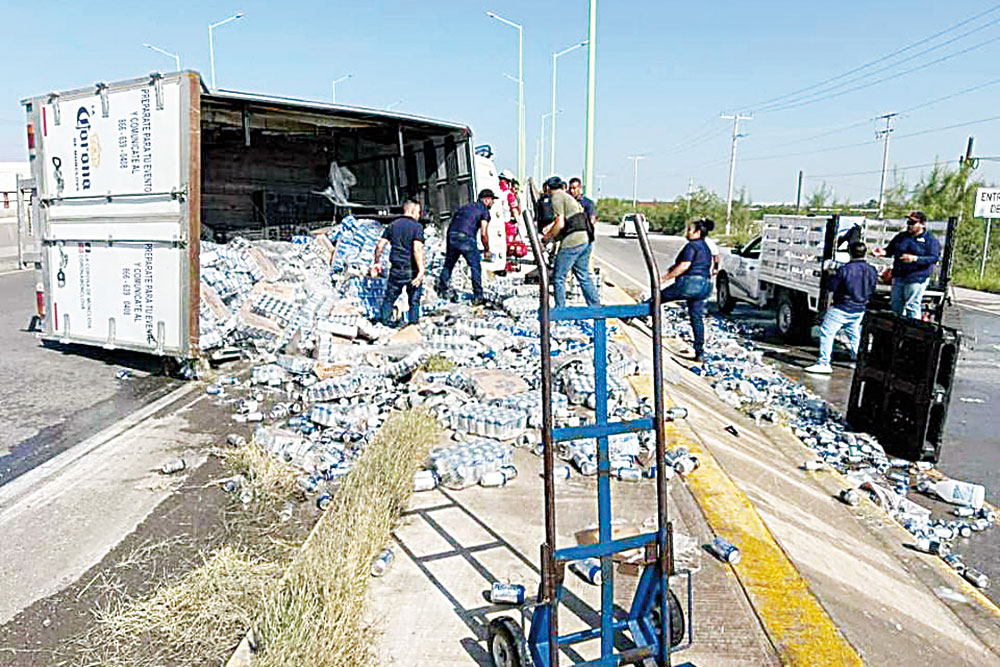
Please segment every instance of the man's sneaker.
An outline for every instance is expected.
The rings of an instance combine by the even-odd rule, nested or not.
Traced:
[[[833,370],[830,365],[814,364],[804,369],[806,373],[827,375],[832,374]]]

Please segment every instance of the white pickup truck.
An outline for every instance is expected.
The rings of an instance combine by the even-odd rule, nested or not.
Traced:
[[[617,235],[620,238],[624,238],[629,234],[637,235],[637,225],[641,225],[647,233],[649,229],[649,224],[645,215],[641,213],[628,213],[623,216],[618,226]]]
[[[21,101],[26,113],[27,144],[38,209],[38,306],[42,339],[152,353],[168,358],[189,359],[199,357],[200,239],[223,242],[235,237],[281,239],[338,221],[347,213],[385,220],[398,214],[405,197],[416,197],[433,223],[446,224],[454,210],[475,198],[478,160],[474,158],[471,131],[465,125],[380,110],[207,89],[197,72],[185,71],[42,95]]]
[[[765,215],[760,236],[722,256],[716,283],[718,308],[724,313],[730,313],[739,300],[761,308],[775,308],[778,333],[790,340],[807,338],[817,314],[825,309],[827,300],[825,275],[839,264],[848,261],[844,235],[856,226],[860,229],[861,237],[869,248],[885,247],[894,235],[906,228],[904,220],[868,219],[862,216],[836,216],[832,217]],[[925,296],[925,302],[940,321],[951,271],[953,219],[946,221],[928,221],[927,227],[941,242],[942,253]],[[881,272],[891,267],[892,258],[878,259],[869,256],[868,261]],[[880,285],[875,305],[885,305],[889,290],[888,285]]]

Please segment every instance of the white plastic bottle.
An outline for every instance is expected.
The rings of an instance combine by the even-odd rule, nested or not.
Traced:
[[[932,485],[935,494],[947,503],[980,509],[983,505],[985,500],[985,486],[956,480],[943,480]]]

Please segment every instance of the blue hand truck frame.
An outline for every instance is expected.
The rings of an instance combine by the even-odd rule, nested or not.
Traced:
[[[497,667],[560,667],[560,648],[600,637],[601,652],[598,660],[572,663],[580,667],[615,667],[626,664],[640,664],[646,667],[670,667],[671,654],[689,648],[693,641],[691,571],[674,569],[672,527],[668,512],[665,423],[686,414],[683,409],[668,410],[664,407],[661,316],[658,267],[645,230],[639,225],[635,226],[650,282],[651,299],[641,304],[553,308],[549,306],[549,273],[542,244],[533,222],[526,225],[538,269],[542,399],[542,427],[545,524],[545,543],[541,545],[541,582],[536,599],[521,607],[521,624],[506,616],[494,619],[490,626],[490,652]],[[655,431],[657,531],[613,540],[610,483],[609,436],[646,430]],[[652,322],[653,384],[653,415],[629,421],[608,421],[607,379],[607,320],[611,318],[650,318]],[[596,407],[594,425],[554,428],[552,406],[551,322],[593,320]],[[598,509],[598,542],[592,544],[556,549],[555,470],[555,443],[574,439],[596,439],[598,455],[597,489]],[[563,586],[566,563],[587,558],[600,559],[602,579],[600,626],[563,635],[558,632],[558,608],[567,590]],[[615,619],[613,554],[643,548],[646,559],[630,609],[625,617]],[[686,622],[680,604],[669,587],[670,576],[685,576],[687,589]],[[619,649],[615,639],[628,630],[633,646]],[[530,614],[530,630],[526,640],[522,631]]]

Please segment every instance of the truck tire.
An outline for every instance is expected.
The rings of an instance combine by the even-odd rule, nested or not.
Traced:
[[[776,322],[779,333],[787,342],[802,342],[809,333],[811,326],[808,309],[799,294],[782,289],[778,297],[776,313]]]
[[[731,295],[728,276],[724,273],[720,273],[717,277],[716,282],[716,290],[717,306],[720,312],[727,314],[731,314],[735,306],[736,300]]]

